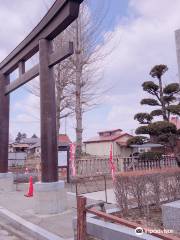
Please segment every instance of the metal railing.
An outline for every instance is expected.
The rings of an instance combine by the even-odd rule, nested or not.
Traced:
[[[83,194],[95,192],[104,191],[104,198],[106,203],[108,203],[107,189],[112,188],[113,188],[113,185],[112,180],[111,180],[109,175],[98,175],[100,176],[82,177],[76,177],[72,179],[71,180],[71,191],[76,193],[76,196],[82,195]]]

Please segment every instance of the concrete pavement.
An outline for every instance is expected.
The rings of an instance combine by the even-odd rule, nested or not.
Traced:
[[[19,221],[33,229],[41,232],[45,235],[49,235],[53,234],[57,236],[57,239],[68,240],[73,239],[74,235],[72,223],[73,218],[76,216],[76,197],[75,193],[68,194],[68,206],[67,210],[62,213],[56,214],[43,215],[35,214],[34,210],[34,206],[35,202],[33,197],[29,198],[24,196],[28,189],[28,184],[21,184],[17,186],[13,192],[0,192],[0,223],[2,223],[4,214],[10,215],[10,218],[15,219],[21,219],[17,221]],[[98,193],[93,193],[92,196],[86,196],[89,197],[88,204],[96,202],[99,200],[103,200],[104,192],[100,192]],[[108,193],[108,197],[114,204],[114,195],[111,189]],[[16,223],[17,228],[21,229],[21,223]],[[66,186],[67,191],[71,190],[71,186]],[[19,240],[18,238],[14,238],[14,240]],[[12,239],[7,238],[7,240],[11,240]],[[109,203],[107,207],[110,207]],[[6,240],[4,237],[3,240]],[[26,233],[26,227],[25,230]]]
[[[0,226],[0,240],[25,240],[21,238],[20,238],[16,236],[11,232],[6,229],[2,226]]]
[[[8,192],[7,193],[3,192],[0,193],[0,206],[21,217],[29,222],[37,225],[47,230],[48,231],[58,235],[59,236],[65,239],[73,238],[73,234],[72,221],[73,218],[76,213],[76,211],[74,208],[70,207],[64,212],[60,214],[50,215],[39,215],[35,214],[33,210],[34,208],[34,198],[28,198],[24,196],[25,191],[21,190],[20,191]]]

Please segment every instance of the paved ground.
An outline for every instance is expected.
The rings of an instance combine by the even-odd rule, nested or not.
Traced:
[[[0,206],[1,206],[7,209],[28,221],[38,225],[39,226],[47,230],[64,238],[72,238],[73,236],[72,220],[75,214],[75,209],[71,208],[70,208],[63,213],[59,214],[51,215],[39,215],[35,214],[33,210],[34,206],[34,198],[28,198],[24,197],[24,192],[22,191],[13,191],[15,192],[5,193],[0,193]]]
[[[34,206],[34,198],[26,198],[24,195],[28,188],[28,186],[19,185],[16,191],[11,192],[7,193],[3,192],[4,193],[0,192],[0,206],[7,209],[28,221],[33,223],[65,239],[72,239],[74,235],[73,231],[72,222],[73,219],[76,215],[76,198],[74,193],[68,195],[68,209],[64,212],[60,214],[50,215],[38,215],[33,212]],[[93,193],[88,203],[92,203],[95,200],[103,200],[103,192],[98,193]],[[0,240],[20,240],[12,236],[8,236],[6,231],[6,238],[2,235],[0,230]],[[108,200],[114,202],[114,196],[112,191],[108,191]],[[23,240],[25,238],[19,238]],[[70,190],[68,187],[68,191]],[[0,223],[1,225],[1,218]]]
[[[96,192],[83,194],[85,196],[90,199],[99,201],[100,200],[105,202],[106,200],[105,191],[100,191]],[[109,203],[116,204],[116,198],[114,192],[114,190],[112,189],[107,189],[107,202]]]

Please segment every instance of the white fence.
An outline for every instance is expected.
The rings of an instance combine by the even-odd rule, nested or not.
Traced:
[[[114,156],[113,159],[116,171],[128,171],[141,170],[145,170],[157,168],[171,167],[175,167],[177,166],[177,162],[175,158],[175,157],[168,156],[164,156],[160,159],[145,160],[141,160],[136,158],[128,157],[129,158],[124,158],[120,156]],[[109,174],[111,173],[109,161],[109,156],[101,156],[103,157],[97,156],[90,156],[85,158],[77,159],[75,163],[76,165],[76,169],[77,175],[82,176],[93,176],[103,174]]]

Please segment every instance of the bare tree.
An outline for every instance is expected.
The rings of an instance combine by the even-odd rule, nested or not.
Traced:
[[[59,135],[60,127],[60,123],[62,119],[72,115],[73,111],[72,105],[73,105],[71,96],[72,92],[71,87],[72,89],[72,78],[71,76],[73,72],[72,71],[70,67],[70,63],[68,60],[64,60],[64,61],[56,65],[53,69],[55,81],[56,91],[56,109],[57,135]],[[54,38],[53,45],[53,51],[55,51],[58,49],[62,49],[64,45],[67,41],[65,41],[66,36],[67,32],[64,32],[55,39]],[[40,97],[40,90],[39,79],[37,78],[36,80],[28,84],[27,90],[31,93],[38,97]]]
[[[107,54],[111,52],[106,52],[104,47],[102,35],[103,24],[103,20],[107,13],[108,5],[107,6],[108,1],[104,1],[103,7],[101,3],[94,11],[93,14],[90,11],[90,5],[91,1],[82,3],[78,19],[66,30],[69,32],[69,37],[73,40],[74,44],[74,55],[68,59],[71,62],[74,73],[72,78],[74,85],[74,91],[75,103],[74,107],[76,122],[76,156],[79,157],[82,152],[82,144],[83,122],[83,113],[88,110],[95,106],[98,102],[98,98],[103,91],[103,86],[101,82],[102,74],[100,64]],[[107,38],[111,38],[110,34]]]
[[[54,67],[54,74],[56,86],[56,109],[57,129],[57,133],[59,134],[60,127],[60,123],[62,119],[72,115],[73,114],[73,110],[72,87],[73,84],[72,79],[73,71],[72,71],[70,63],[68,59],[67,59],[62,62],[58,64]],[[54,51],[56,51],[56,49],[62,49],[64,45],[67,41],[65,40],[67,37],[67,33],[66,31],[60,35],[53,41]]]

